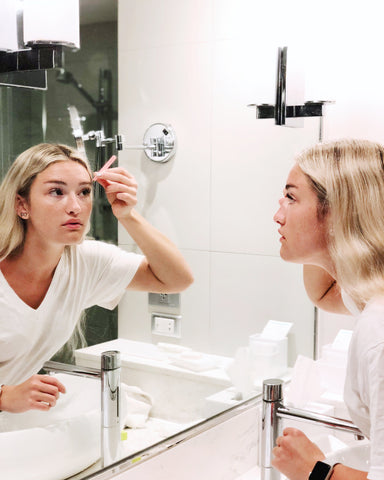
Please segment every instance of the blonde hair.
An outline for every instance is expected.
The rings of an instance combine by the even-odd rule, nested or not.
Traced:
[[[23,245],[25,237],[25,221],[18,216],[16,210],[16,200],[18,195],[26,199],[28,199],[31,186],[36,176],[44,170],[50,165],[57,162],[71,160],[80,163],[88,172],[92,179],[92,174],[88,162],[74,149],[66,145],[42,143],[28,149],[19,155],[10,168],[2,182],[0,188],[0,261],[20,249]]]
[[[296,158],[298,165],[307,177],[318,198],[318,215],[323,218],[327,217],[329,228],[329,251],[335,267],[338,283],[355,301],[366,302],[375,295],[384,293],[384,148],[381,144],[364,140],[341,140],[317,145],[305,151]]]

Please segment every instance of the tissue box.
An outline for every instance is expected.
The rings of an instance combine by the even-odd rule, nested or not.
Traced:
[[[251,367],[256,377],[267,378],[277,377],[285,373],[288,367],[287,364],[287,348],[288,342],[287,337],[276,340],[262,338],[261,334],[254,334],[249,337],[249,343]]]

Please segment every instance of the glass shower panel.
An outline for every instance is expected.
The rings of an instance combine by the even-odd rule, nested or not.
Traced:
[[[44,140],[44,136],[42,126],[42,115],[45,95],[44,91],[13,87],[0,86],[0,144],[1,166],[1,179],[17,155],[29,147]]]

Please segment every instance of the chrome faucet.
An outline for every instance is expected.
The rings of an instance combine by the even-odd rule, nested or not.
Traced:
[[[261,435],[260,439],[261,445],[261,457],[260,461],[261,473],[261,480],[279,480],[281,477],[281,473],[272,467],[272,450],[275,446],[277,437],[281,435],[282,431],[282,419],[287,418],[292,418],[343,431],[354,433],[357,439],[365,438],[359,428],[350,421],[330,416],[323,415],[308,411],[284,406],[283,403],[283,390],[282,392],[283,381],[278,379],[269,379],[263,381],[263,399],[262,416]]]
[[[120,377],[121,367],[120,352],[116,351],[106,351],[101,354],[101,369],[78,366],[51,361],[45,362],[43,369],[50,373],[59,372],[80,376],[101,379],[101,457],[102,467],[105,467],[119,460],[120,460],[121,429],[120,422]]]

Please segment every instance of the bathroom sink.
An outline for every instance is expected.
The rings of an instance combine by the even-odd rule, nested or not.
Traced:
[[[56,406],[48,412],[33,410],[19,414],[11,414],[3,411],[0,415],[0,452],[1,480],[61,480],[69,477],[87,468],[98,460],[100,456],[100,384],[98,380],[62,374],[57,374],[57,378],[66,386],[67,393],[61,396]]]
[[[364,471],[368,471],[370,463],[370,446],[368,441],[361,441],[363,442],[356,445],[346,447],[331,454],[327,455],[327,463],[336,463],[338,462],[350,467],[353,468]]]

